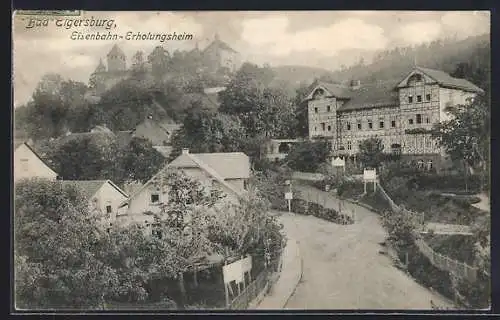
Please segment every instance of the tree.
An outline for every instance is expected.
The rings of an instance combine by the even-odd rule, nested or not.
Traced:
[[[261,68],[253,64],[245,63],[237,72],[225,90],[219,94],[221,102],[219,110],[225,113],[238,116],[250,137],[254,137],[262,133],[267,137],[273,137],[286,136],[293,132],[295,127],[294,122],[295,122],[292,105],[292,102],[283,91],[278,88],[269,87],[274,77],[273,71],[269,68]]]
[[[316,141],[307,141],[294,145],[289,153],[285,159],[288,166],[294,170],[309,172],[316,172],[318,168],[322,163],[326,162],[330,154],[331,144],[328,140],[322,139]]]
[[[69,140],[61,145],[55,145],[48,155],[48,160],[53,164],[57,171],[64,179],[73,180],[109,179],[117,183],[122,182],[122,176],[120,169],[118,146],[112,137],[103,141],[86,137]]]
[[[438,139],[440,144],[450,156],[454,160],[459,160],[463,162],[467,172],[469,167],[475,168],[482,167],[483,173],[487,173],[487,168],[489,161],[489,141],[491,133],[490,124],[491,114],[489,101],[486,100],[484,96],[477,96],[470,104],[451,107],[446,110],[450,116],[449,120],[436,124],[433,136]]]
[[[295,116],[297,125],[296,130],[296,135],[299,137],[307,137],[309,133],[308,120],[308,105],[304,100],[310,90],[310,86],[302,83],[296,91],[296,94],[294,102],[295,108]]]
[[[217,113],[211,110],[204,109],[201,102],[195,101],[187,112],[181,129],[175,133],[172,139],[172,143],[173,149],[170,156],[171,160],[178,156],[183,148],[188,148],[194,152],[230,152],[241,151],[242,142],[246,134],[238,118],[230,115]]]
[[[151,53],[146,60],[151,63],[152,67],[152,72],[154,77],[158,82],[163,76],[167,70],[170,58],[168,51],[164,50],[162,46],[157,46]]]
[[[72,187],[63,187],[60,182],[34,179],[16,183],[14,228],[15,242],[15,278],[16,306],[22,308],[89,308],[102,307],[106,296],[110,295],[117,286],[118,280],[114,270],[95,257],[99,251],[99,242],[102,236],[102,231],[96,223],[100,219],[89,209],[88,200]]]
[[[359,147],[359,159],[365,167],[368,167],[377,169],[383,161],[384,157],[383,149],[382,140],[378,138],[370,138],[360,142]]]
[[[164,157],[156,150],[153,147],[150,141],[144,138],[134,137],[121,153],[122,155],[120,160],[121,166],[121,170],[125,175],[124,180],[140,181],[140,182],[144,183],[152,177],[158,170],[158,168],[162,167],[165,161]]]

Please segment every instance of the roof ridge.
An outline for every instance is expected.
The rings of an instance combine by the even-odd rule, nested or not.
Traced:
[[[220,183],[228,188],[232,191],[238,195],[242,194],[238,190],[224,180],[224,179],[217,171],[197,157],[196,156],[195,154],[188,153],[187,155],[197,164],[210,174],[216,178]]]

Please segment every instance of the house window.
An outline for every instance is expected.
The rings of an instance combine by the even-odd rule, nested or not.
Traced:
[[[409,96],[408,99],[408,103],[413,103],[413,96]]]
[[[391,122],[391,127],[394,128],[396,127],[396,122],[397,121],[393,120]]]
[[[243,180],[243,186],[244,190],[248,190],[248,184],[247,180]]]
[[[408,121],[410,125],[413,125],[413,119],[409,119]]]
[[[351,126],[350,122],[347,122],[347,130],[351,130]]]
[[[428,137],[425,141],[425,146],[428,148],[432,147],[432,140],[429,138]]]
[[[385,122],[381,121],[379,123],[379,128],[384,128],[384,123]]]
[[[314,131],[317,131],[317,127],[314,127]]]
[[[430,121],[429,117],[426,117],[426,123],[430,123]]]
[[[113,206],[110,205],[106,206],[106,212],[107,214],[111,214],[112,212],[112,207]]]
[[[433,169],[433,161],[431,160],[429,160],[427,164],[427,170],[430,171]]]
[[[371,129],[373,128],[373,125],[370,119],[368,122],[368,126],[370,130]]]
[[[350,150],[352,149],[352,146],[351,141],[347,141],[347,149]]]
[[[155,204],[158,203],[159,203],[159,194],[151,194],[151,203]]]
[[[316,106],[314,109],[315,114],[316,113],[318,113],[318,108]]]
[[[329,124],[328,129],[328,131],[331,131],[331,126]]]
[[[327,112],[330,112],[331,111],[331,107],[329,104],[327,107]]]
[[[431,94],[426,94],[426,101],[431,101]]]
[[[417,95],[417,102],[422,102],[422,96],[421,95]]]
[[[416,122],[417,124],[421,124],[422,122],[422,116],[421,114],[417,114],[416,117]]]
[[[321,123],[322,130],[325,131],[325,123]]]
[[[362,123],[360,122],[358,122],[357,125],[358,130],[362,130]]]

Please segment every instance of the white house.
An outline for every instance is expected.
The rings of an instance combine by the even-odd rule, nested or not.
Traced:
[[[160,211],[160,205],[168,202],[168,191],[163,185],[164,174],[171,168],[175,168],[180,170],[189,177],[198,180],[208,190],[215,188],[222,191],[225,195],[224,202],[237,203],[241,197],[246,194],[247,182],[250,176],[250,162],[248,156],[241,152],[227,153],[205,153],[195,154],[189,153],[189,149],[184,149],[181,155],[163,168],[130,197],[127,202],[128,206],[127,217],[123,217],[126,221],[147,222],[152,221],[152,216],[144,215],[145,212],[149,212],[156,213]]]
[[[14,180],[15,182],[21,179],[28,178],[44,178],[52,180],[56,180],[58,175],[43,161],[40,157],[27,143],[24,142],[14,146]]]
[[[128,199],[128,195],[111,181],[109,180],[66,180],[60,182],[64,185],[69,185],[78,188],[89,200],[89,204],[92,208],[96,208],[111,222],[115,221],[117,216],[126,212],[121,211],[127,208],[120,208],[122,203]]]

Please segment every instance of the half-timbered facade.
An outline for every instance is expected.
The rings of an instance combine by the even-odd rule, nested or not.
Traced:
[[[321,82],[317,82],[306,98],[308,105],[309,138],[326,137],[332,140],[333,155],[345,155],[353,157],[359,152],[359,142],[374,136],[381,139],[386,153],[399,153],[404,157],[415,158],[422,165],[429,167],[435,166],[443,154],[428,132],[435,123],[448,119],[445,109],[449,106],[468,103],[475,95],[483,91],[465,79],[454,78],[442,71],[419,67],[414,67],[402,80],[362,84],[358,81],[351,81],[350,86]]]

